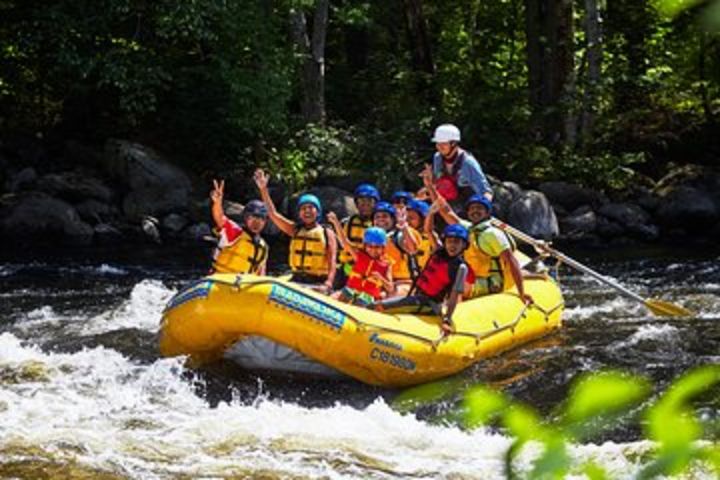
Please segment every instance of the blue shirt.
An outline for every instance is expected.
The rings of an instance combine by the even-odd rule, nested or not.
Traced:
[[[472,154],[462,149],[458,148],[458,152],[455,161],[459,161],[462,154],[464,157],[463,162],[458,175],[457,181],[458,187],[470,187],[477,194],[483,194],[486,192],[492,194],[492,189],[478,162]],[[444,174],[443,158],[438,151],[433,155],[433,174],[435,179],[439,178]]]

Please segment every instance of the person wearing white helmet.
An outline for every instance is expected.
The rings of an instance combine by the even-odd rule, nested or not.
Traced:
[[[461,205],[473,194],[482,195],[491,200],[492,196],[492,189],[478,162],[472,154],[466,151],[459,146],[461,138],[460,130],[453,124],[442,124],[436,128],[432,140],[435,144],[437,152],[433,156],[432,165],[426,165],[424,170],[421,174],[427,184],[431,182],[435,189],[428,189],[431,195],[436,192],[452,204]]]

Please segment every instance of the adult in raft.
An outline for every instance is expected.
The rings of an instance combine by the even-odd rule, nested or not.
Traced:
[[[266,242],[260,235],[267,222],[267,210],[264,204],[258,200],[252,200],[247,203],[242,213],[241,225],[230,219],[225,215],[223,207],[224,187],[224,180],[219,181],[213,180],[214,187],[210,194],[211,202],[211,213],[219,238],[213,257],[212,273],[249,273],[259,275],[265,275],[269,248]]]
[[[464,298],[472,298],[485,295],[503,292],[516,286],[520,297],[525,303],[532,303],[532,297],[525,292],[521,268],[513,253],[516,248],[514,241],[506,233],[491,224],[492,202],[482,195],[472,195],[466,203],[465,208],[469,221],[461,219],[440,195],[431,209],[431,214],[438,210],[449,225],[460,224],[469,229],[469,245],[464,255],[465,260],[475,273],[475,281],[470,289],[466,289]]]
[[[427,164],[421,176],[431,178],[438,193],[450,203],[458,209],[473,195],[481,195],[492,201],[492,190],[489,183],[478,162],[473,155],[460,147],[461,134],[457,126],[450,124],[442,124],[436,128],[432,140],[435,144],[437,150],[432,159],[432,165]]]
[[[369,183],[361,183],[356,188],[354,192],[354,202],[357,209],[358,213],[344,218],[341,222],[343,230],[351,246],[356,249],[362,247],[365,230],[373,225],[373,215],[375,206],[380,200],[380,194],[377,188],[373,185]],[[340,264],[337,270],[334,282],[334,289],[338,290],[344,287],[353,268],[354,258],[352,254],[344,248],[339,250],[338,259]]]
[[[334,232],[320,223],[322,209],[319,199],[314,195],[306,193],[300,196],[297,202],[297,222],[287,218],[277,211],[268,191],[269,176],[261,169],[256,169],[254,176],[254,180],[267,207],[270,220],[284,233],[291,237],[288,262],[292,272],[291,281],[309,285],[315,289],[326,293],[331,291],[336,270],[337,239]]]

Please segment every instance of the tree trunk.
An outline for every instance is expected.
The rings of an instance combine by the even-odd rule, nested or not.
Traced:
[[[580,131],[580,138],[583,145],[592,137],[595,119],[598,109],[598,97],[601,78],[602,56],[602,38],[600,13],[597,0],[585,0],[585,22],[587,73],[583,101]]]
[[[572,113],[572,102],[575,88],[574,53],[573,4],[572,0],[525,0],[526,14],[527,60],[529,75],[529,86],[530,102],[533,114],[533,123],[537,138],[552,146],[560,146],[573,140],[575,128],[575,119]]]
[[[435,71],[435,67],[428,38],[426,21],[423,13],[422,0],[403,0],[405,16],[412,52],[413,67],[415,71],[422,72],[432,75]]]
[[[304,122],[322,124],[325,120],[326,115],[325,108],[325,65],[324,58],[328,18],[328,10],[329,0],[317,0],[313,17],[312,33],[311,37],[308,32],[307,20],[304,11],[297,9],[292,9],[290,13],[291,31],[292,37],[298,51],[303,57],[302,75],[301,82],[302,89],[301,96],[301,111]]]

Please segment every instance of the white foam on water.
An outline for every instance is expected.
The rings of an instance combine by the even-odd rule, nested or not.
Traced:
[[[564,319],[574,321],[583,320],[600,315],[607,317],[621,317],[635,316],[642,314],[640,305],[623,297],[618,296],[610,300],[601,298],[600,303],[593,305],[589,304],[589,299],[586,298],[582,299],[582,303],[574,307],[565,309],[564,314]]]
[[[95,334],[125,328],[136,328],[153,332],[158,331],[162,311],[167,303],[176,291],[167,287],[159,280],[146,279],[136,284],[131,291],[130,298],[117,307],[109,309],[85,322],[82,327],[82,334]]]
[[[655,324],[643,324],[628,338],[613,344],[609,347],[615,350],[634,346],[644,342],[658,342],[670,345],[676,344],[679,340],[679,329],[671,325],[667,324],[653,325]]]
[[[161,359],[149,365],[137,365],[113,350],[100,347],[69,354],[45,353],[7,333],[0,335],[0,373],[15,381],[0,381],[0,403],[3,419],[0,423],[0,450],[28,448],[30,458],[39,449],[57,461],[68,462],[138,478],[255,476],[261,474],[315,478],[503,478],[503,456],[512,439],[481,429],[466,431],[454,426],[430,425],[409,414],[400,414],[379,399],[362,410],[339,404],[330,408],[312,408],[260,399],[250,406],[235,401],[212,408],[195,393],[180,359]],[[581,461],[596,460],[615,478],[633,478],[639,467],[634,462],[639,444],[608,444],[600,446],[588,445],[571,448],[571,455]],[[518,466],[526,471],[539,449],[530,447],[521,457]],[[6,372],[18,372],[14,377]]]
[[[121,276],[126,275],[129,273],[127,270],[104,263],[97,267],[93,267],[90,271],[103,275],[116,275]]]

